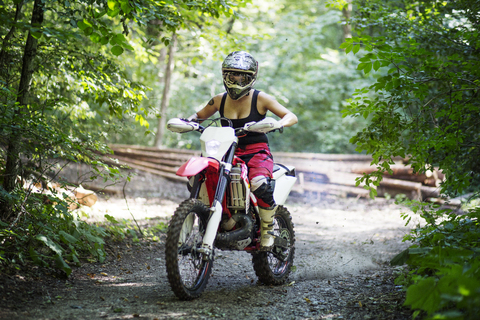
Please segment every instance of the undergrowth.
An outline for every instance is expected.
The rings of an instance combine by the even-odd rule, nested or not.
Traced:
[[[106,229],[108,233],[111,240],[116,241],[121,241],[126,238],[130,238],[134,242],[139,242],[140,237],[148,240],[156,242],[160,240],[159,235],[161,233],[166,233],[168,226],[165,222],[159,222],[148,227],[140,228],[136,222],[129,219],[125,219],[117,220],[112,216],[107,214],[105,215],[106,223],[99,224]]]
[[[424,220],[426,224],[414,228],[404,237],[404,241],[412,241],[413,245],[392,260],[392,264],[397,265],[407,263],[408,271],[397,277],[396,284],[404,286],[406,290],[406,299],[405,304],[415,310],[414,318],[419,317],[426,319],[477,319],[480,312],[480,206],[472,206],[460,214],[449,209],[442,209],[436,205],[411,201],[403,201],[404,205],[408,205],[414,213],[418,213]],[[408,225],[411,218],[411,214],[402,214]]]
[[[72,271],[71,266],[80,265],[80,260],[97,261],[103,262],[105,258],[104,239],[107,235],[104,228],[86,223],[77,217],[69,208],[71,201],[66,197],[56,194],[47,195],[38,193],[29,193],[23,190],[15,193],[22,207],[18,209],[17,219],[10,223],[0,222],[0,267],[18,269],[30,263],[46,268],[52,267],[62,270],[68,277]]]
[[[79,210],[73,211],[69,209],[71,202],[68,197],[57,194],[48,195],[37,193],[31,193],[21,190],[15,194],[22,205],[17,218],[14,222],[7,223],[0,221],[0,273],[5,272],[10,273],[19,271],[33,265],[46,269],[50,268],[57,269],[67,277],[72,273],[72,267],[79,267],[82,262],[102,262],[106,259],[105,240],[122,241],[127,238],[134,242],[139,242],[139,237],[152,241],[159,241],[158,234],[166,231],[167,225],[161,222],[147,228],[140,229],[133,221],[125,219],[118,221],[113,216],[105,215],[106,221],[102,223],[87,223]]]

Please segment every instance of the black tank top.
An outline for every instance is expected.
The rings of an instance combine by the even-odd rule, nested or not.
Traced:
[[[243,127],[246,123],[254,121],[258,122],[259,121],[265,119],[266,115],[262,115],[258,112],[257,105],[257,98],[260,91],[254,89],[251,106],[251,110],[249,116],[245,118],[239,119],[230,119],[233,125],[233,128],[238,128]],[[268,143],[267,135],[263,133],[258,133],[250,132],[244,136],[239,138],[238,146],[242,146],[257,143]],[[221,103],[219,112],[221,117],[224,117],[224,110],[227,93],[224,93]],[[228,121],[222,119],[222,126],[229,126]]]

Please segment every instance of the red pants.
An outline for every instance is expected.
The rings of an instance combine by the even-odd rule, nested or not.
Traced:
[[[235,155],[244,161],[249,169],[249,180],[252,181],[253,177],[262,176],[266,177],[268,182],[272,178],[273,166],[274,166],[273,157],[267,143],[258,143],[244,146],[237,148]],[[267,192],[261,197],[257,196],[258,204],[262,207],[269,207],[274,205],[273,196],[273,188],[271,191]]]

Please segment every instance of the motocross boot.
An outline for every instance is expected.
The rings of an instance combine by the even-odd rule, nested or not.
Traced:
[[[260,245],[259,250],[264,251],[268,251],[272,249],[274,244],[273,225],[273,218],[277,208],[277,206],[273,206],[268,208],[259,208],[259,212],[261,231]]]

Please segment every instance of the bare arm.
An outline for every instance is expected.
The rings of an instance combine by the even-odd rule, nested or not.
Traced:
[[[207,119],[208,118],[214,114],[219,110],[221,95],[217,95],[210,100],[204,108],[187,118],[189,120],[203,119]]]
[[[273,97],[263,92],[258,95],[260,103],[258,109],[263,114],[270,111],[280,118],[279,123],[284,127],[288,127],[292,126],[298,122],[297,116],[282,105]]]

